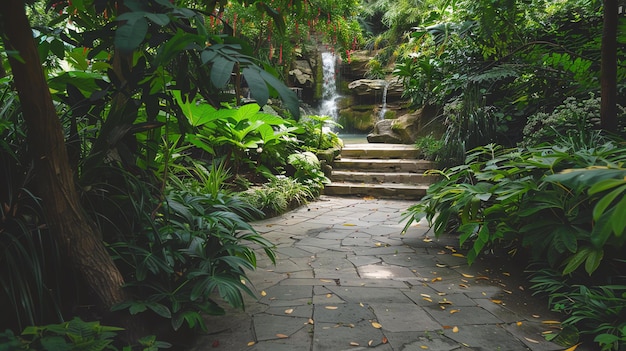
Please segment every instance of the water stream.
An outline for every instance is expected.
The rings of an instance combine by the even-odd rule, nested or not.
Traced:
[[[322,101],[320,105],[319,115],[332,117],[334,121],[338,121],[338,111],[337,100],[339,97],[337,89],[336,74],[336,63],[337,59],[334,53],[328,52],[324,52],[321,54],[322,58],[323,75],[322,96]]]
[[[382,101],[382,107],[379,114],[379,120],[383,120],[385,119],[385,115],[387,111],[387,96],[389,84],[389,82],[385,81],[383,90]]]

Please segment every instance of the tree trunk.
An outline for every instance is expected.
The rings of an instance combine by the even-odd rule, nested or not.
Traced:
[[[0,6],[0,15],[3,21],[5,37],[5,49],[19,52],[19,59],[9,58],[15,85],[20,99],[24,117],[28,129],[27,133],[29,148],[35,162],[35,168],[39,186],[38,193],[43,200],[45,213],[52,235],[59,243],[77,271],[82,276],[97,298],[102,312],[107,313],[113,305],[124,300],[125,296],[122,286],[124,282],[122,275],[114,264],[98,234],[81,207],[72,172],[69,163],[61,124],[55,110],[46,80],[44,76],[31,28],[25,13],[23,0],[4,0]]]
[[[618,127],[617,124],[617,36],[618,14],[618,0],[604,0],[603,19],[603,27],[601,51],[601,128],[609,132],[617,132]]]

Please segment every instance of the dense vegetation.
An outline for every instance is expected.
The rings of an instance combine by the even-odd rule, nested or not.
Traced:
[[[388,27],[373,42],[396,42],[379,50],[378,60],[394,61],[392,73],[404,80],[407,96],[418,106],[432,106],[440,111],[439,117],[447,126],[439,142],[436,135],[423,138],[417,144],[430,148],[431,157],[440,162],[442,180],[430,188],[427,197],[408,212],[409,223],[426,215],[436,235],[456,233],[470,263],[483,255],[503,251],[527,261],[534,292],[547,295],[551,309],[565,313],[563,339],[575,340],[587,336],[605,350],[624,350],[626,345],[624,258],[626,193],[624,147],[626,112],[616,101],[626,101],[625,32],[626,17],[614,18],[620,24],[608,45],[617,50],[614,91],[606,90],[604,73],[612,58],[606,54],[607,2],[593,1],[496,1],[474,1],[422,2],[419,10],[404,11],[387,1],[373,1],[374,16],[381,17]],[[606,114],[606,101],[612,101],[612,113]],[[408,9],[415,3],[400,1]],[[406,34],[400,41],[398,33]]]
[[[396,76],[402,80],[412,107],[434,109],[447,130],[441,135],[428,135],[418,141],[441,166],[442,181],[431,188],[427,197],[408,212],[409,222],[425,214],[438,234],[457,233],[470,261],[501,247],[529,258],[535,292],[547,295],[552,308],[566,313],[567,333],[591,335],[604,351],[626,349],[626,283],[623,278],[626,201],[624,131],[624,110],[614,101],[626,101],[624,56],[626,19],[617,16],[617,1],[466,0],[272,0],[204,1],[135,0],[27,1],[9,0],[0,5],[0,97],[0,171],[4,180],[0,190],[0,261],[5,268],[0,276],[0,329],[14,329],[0,335],[0,345],[35,349],[73,340],[100,349],[113,345],[118,328],[82,321],[104,316],[103,323],[126,328],[125,340],[136,348],[155,350],[168,345],[140,328],[147,321],[168,326],[162,330],[205,328],[202,313],[223,313],[222,301],[240,307],[247,292],[246,272],[255,267],[257,257],[251,247],[260,247],[273,260],[272,244],[252,230],[250,220],[280,212],[316,197],[326,181],[314,152],[337,145],[336,135],[322,133],[325,116],[301,117],[297,96],[285,84],[292,62],[322,43],[349,59],[353,50],[366,49],[376,55],[368,64],[370,77]],[[13,333],[26,328],[26,333],[18,338]]]

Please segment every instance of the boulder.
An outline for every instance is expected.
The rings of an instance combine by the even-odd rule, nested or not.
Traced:
[[[374,128],[374,131],[367,136],[368,143],[389,143],[394,144],[403,143],[399,136],[394,132],[393,128],[393,124],[394,120],[382,120],[377,122]]]
[[[366,50],[358,50],[350,52],[350,60],[343,60],[341,64],[342,79],[349,80],[358,79],[366,76],[368,70],[367,66],[370,60],[374,55],[374,53],[370,51]]]
[[[377,92],[379,96],[381,96],[387,82],[381,79],[360,79],[350,82],[348,86],[352,94],[360,96],[374,96]]]
[[[314,74],[309,62],[306,60],[296,60],[294,63],[294,68],[288,72],[291,78],[294,85],[301,87],[312,87],[314,84]]]
[[[372,133],[367,136],[368,141],[374,143],[395,143],[410,144],[415,143],[418,136],[426,134],[424,128],[432,119],[435,113],[434,109],[428,108],[408,113],[401,116],[396,119],[387,119],[377,122]]]

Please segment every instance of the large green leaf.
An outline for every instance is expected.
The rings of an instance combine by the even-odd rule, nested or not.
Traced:
[[[261,77],[268,83],[276,90],[290,112],[295,119],[298,119],[300,115],[300,105],[299,100],[296,93],[290,89],[282,82],[272,75],[265,71],[261,70],[260,73]]]
[[[252,97],[256,100],[258,104],[262,106],[266,104],[269,97],[269,90],[266,82],[261,75],[261,70],[257,67],[245,67],[242,72],[249,86]]]
[[[149,24],[145,17],[141,16],[136,18],[130,19],[116,30],[114,42],[116,48],[125,53],[129,53],[138,48],[145,38],[148,31]]]
[[[205,103],[199,103],[195,100],[190,101],[188,100],[184,102],[182,98],[180,90],[171,90],[172,94],[175,98],[178,104],[189,121],[191,125],[195,127],[204,125],[209,122],[219,118],[219,114],[217,114],[217,110],[210,105]]]
[[[591,251],[590,252],[585,262],[585,268],[586,272],[590,275],[595,271],[596,271],[600,264],[603,258],[604,253],[604,249],[595,249]]]
[[[224,88],[230,79],[234,69],[235,62],[228,58],[222,55],[217,55],[213,61],[211,69],[211,82],[216,88],[220,89]]]
[[[567,264],[562,273],[564,275],[569,274],[576,270],[588,257],[591,254],[592,250],[590,247],[582,247],[578,252],[573,255],[568,259]]]

